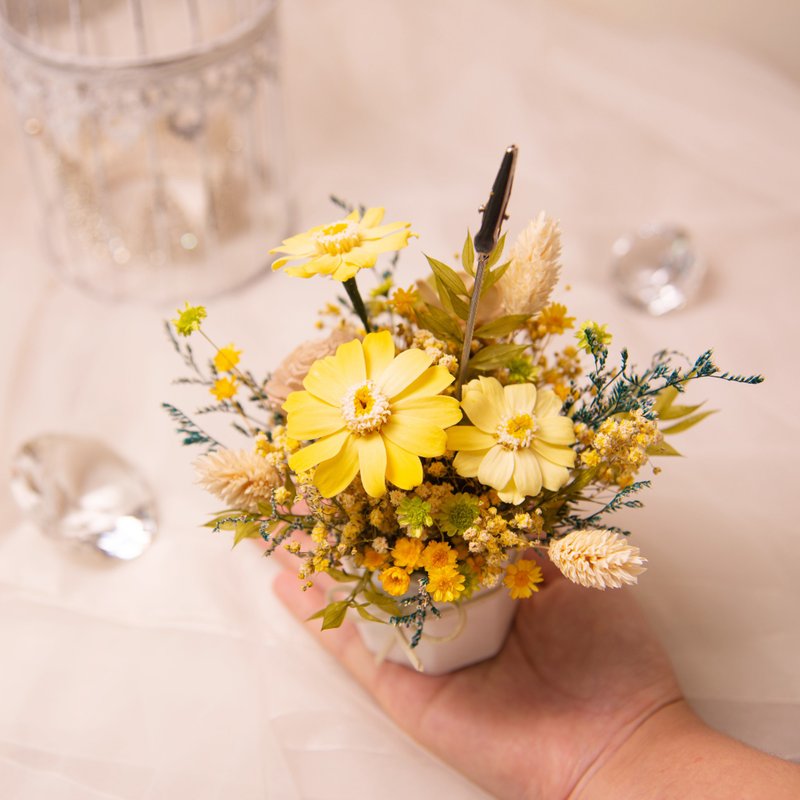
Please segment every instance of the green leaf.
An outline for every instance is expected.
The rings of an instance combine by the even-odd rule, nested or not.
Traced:
[[[665,412],[667,412],[679,394],[678,390],[673,386],[669,386],[660,391],[657,396],[653,408],[653,412],[658,416],[663,418]]]
[[[222,520],[242,515],[242,512],[238,510],[230,510],[228,511],[218,512],[207,522],[203,524],[203,527],[213,528]],[[223,529],[232,529],[232,524],[223,527]]]
[[[495,247],[490,255],[486,265],[487,270],[494,266],[502,255],[506,238],[506,234],[503,234],[498,241]]]
[[[457,322],[444,311],[433,306],[425,305],[425,310],[417,311],[417,318],[419,326],[430,331],[438,338],[443,339],[450,339],[461,345],[463,334]]]
[[[662,433],[667,434],[675,434],[689,429],[700,422],[707,417],[715,413],[717,413],[716,410],[709,410],[685,418],[673,425],[662,429]]]
[[[463,320],[467,319],[469,312],[469,304],[459,296],[451,291],[438,277],[434,276],[436,288],[443,307],[448,312],[453,312]]]
[[[325,630],[340,627],[344,621],[349,603],[346,601],[334,601],[319,611],[309,617],[306,621],[322,618],[322,623],[321,630]]]
[[[501,317],[478,328],[474,333],[475,337],[484,338],[494,338],[511,333],[519,329],[524,322],[530,318],[530,315],[524,314],[516,314]]]
[[[469,294],[462,280],[453,269],[443,263],[431,257],[426,255],[426,258],[435,276],[439,280],[446,286],[448,290],[454,294],[468,297]]]
[[[654,444],[647,448],[646,453],[651,456],[681,456],[681,454],[673,447],[669,444],[663,441],[657,444]]]
[[[469,303],[468,303],[460,297],[454,295],[450,295],[449,298],[454,311],[460,319],[466,321],[469,315]]]
[[[467,273],[474,278],[475,273],[474,264],[474,258],[475,254],[473,242],[469,229],[462,251],[462,265]]]
[[[659,420],[668,420],[681,418],[693,413],[705,403],[701,403],[696,405],[678,405],[672,404],[659,415]]]
[[[362,593],[364,598],[391,616],[399,616],[401,613],[399,607],[396,602],[386,595],[372,589],[365,589]]]
[[[234,547],[243,540],[249,538],[260,538],[260,523],[257,521],[248,521],[246,522],[237,522],[234,529],[234,536],[233,545]]]
[[[488,345],[480,350],[469,360],[469,368],[473,370],[483,371],[487,371],[500,368],[506,365],[509,360],[522,354],[528,345],[520,345],[504,343]]]
[[[484,280],[481,291],[481,297],[483,297],[486,293],[505,273],[511,263],[509,260],[490,272],[487,272],[484,277]]]
[[[363,605],[356,605],[355,607],[359,615],[364,619],[371,622],[375,622],[379,623],[386,624],[386,621],[374,615],[368,611],[366,609]]]
[[[338,582],[346,583],[358,580],[359,576],[349,574],[343,571],[331,567],[325,570],[325,573]]]

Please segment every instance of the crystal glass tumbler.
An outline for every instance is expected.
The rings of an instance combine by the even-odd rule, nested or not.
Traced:
[[[41,202],[44,241],[59,272],[67,280],[104,297],[160,301],[204,298],[242,284],[268,266],[267,248],[284,237],[287,225],[284,148],[277,64],[276,0],[0,0],[0,38],[7,76],[18,107],[30,157],[33,182]]]

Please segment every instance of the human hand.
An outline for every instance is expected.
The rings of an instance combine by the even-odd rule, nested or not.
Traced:
[[[396,723],[420,743],[496,797],[566,798],[612,756],[640,725],[662,709],[681,702],[681,693],[667,658],[627,589],[598,592],[571,584],[550,564],[542,564],[547,581],[532,599],[520,602],[514,625],[502,650],[495,658],[448,675],[427,676],[393,663],[378,664],[362,643],[354,624],[348,621],[339,629],[316,632],[319,642],[343,663]],[[274,587],[280,598],[299,619],[304,620],[326,604],[321,586],[302,593],[293,574],[287,571],[279,576]]]

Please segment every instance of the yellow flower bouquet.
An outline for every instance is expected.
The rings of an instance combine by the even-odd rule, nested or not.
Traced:
[[[635,583],[646,562],[625,531],[604,521],[617,510],[642,505],[636,494],[651,484],[638,475],[656,457],[678,454],[665,437],[691,427],[711,413],[676,401],[690,382],[704,377],[754,385],[763,379],[720,372],[708,350],[692,361],[662,350],[643,370],[631,364],[626,350],[611,364],[607,326],[588,321],[576,327],[565,306],[550,299],[561,270],[559,224],[541,212],[506,251],[503,227],[517,150],[508,148],[477,232],[463,243],[459,271],[430,256],[431,278],[405,288],[396,281],[398,254],[415,235],[408,222],[383,223],[383,208],[351,209],[342,203],[342,218],[284,240],[272,268],[303,279],[326,276],[343,285],[347,296],[326,310],[335,320],[326,339],[301,343],[273,373],[262,379],[240,366],[241,353],[233,344],[217,348],[207,334],[204,307],[187,305],[168,328],[174,345],[194,374],[185,380],[205,385],[217,403],[200,410],[229,413],[248,443],[239,450],[225,447],[183,412],[165,403],[186,443],[205,448],[195,464],[199,482],[227,506],[207,524],[216,531],[232,531],[235,544],[248,537],[265,541],[267,555],[281,548],[297,556],[301,588],[309,588],[322,573],[335,582],[328,604],[317,615],[324,629],[340,626],[351,609],[365,624],[364,639],[385,656],[436,672],[493,655],[510,625],[515,601],[531,597],[544,581],[539,559],[547,559],[571,581],[599,590]],[[477,649],[440,661],[418,653],[465,643],[469,607],[496,605],[501,619]],[[390,262],[365,300],[356,280],[389,253]],[[198,364],[187,338],[204,336],[213,353],[206,369]],[[443,613],[453,618],[442,634]],[[381,645],[374,635],[386,631]]]

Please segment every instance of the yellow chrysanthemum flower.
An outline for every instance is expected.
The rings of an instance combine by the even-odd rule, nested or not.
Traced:
[[[481,377],[472,381],[464,387],[462,406],[473,425],[454,427],[447,431],[447,448],[458,452],[453,462],[457,472],[464,477],[477,477],[480,482],[497,490],[500,500],[518,505],[527,496],[537,496],[543,488],[556,491],[566,483],[575,461],[575,452],[568,446],[576,441],[571,420],[560,414],[561,402],[552,391],[536,389],[533,384],[516,384],[503,386],[494,378]]]
[[[440,569],[433,570],[429,575],[427,590],[435,602],[455,602],[465,591],[465,576],[455,566],[447,566]]]
[[[445,542],[431,542],[425,547],[420,560],[420,564],[430,573],[440,569],[455,565],[457,558],[457,553]]]
[[[403,568],[409,571],[413,571],[418,565],[424,546],[421,540],[417,538],[402,537],[396,541],[391,553],[395,566]]]
[[[504,579],[504,585],[510,590],[510,594],[513,599],[522,599],[529,598],[533,592],[539,591],[539,584],[544,580],[541,568],[534,561],[523,559],[514,564],[508,565]]]
[[[218,372],[223,372],[232,371],[238,365],[242,351],[235,349],[232,343],[219,349],[214,357],[213,361],[214,365]]]
[[[211,393],[218,401],[223,402],[232,398],[236,395],[238,388],[236,379],[231,377],[219,378],[209,389]]]
[[[332,223],[314,227],[307,231],[284,240],[281,246],[269,252],[285,254],[275,261],[272,268],[278,270],[290,262],[298,262],[286,268],[286,273],[293,276],[307,278],[318,274],[330,276],[342,282],[354,277],[360,269],[373,267],[381,253],[400,250],[407,246],[409,238],[415,235],[409,229],[411,223],[399,222],[380,225],[384,215],[384,208],[370,208],[361,216],[358,211],[354,211],[344,218]]]
[[[374,548],[367,546],[364,550],[359,560],[362,567],[369,570],[377,570],[381,568],[385,565],[387,559],[387,555],[377,552]]]
[[[421,350],[407,349],[395,357],[395,347],[390,332],[381,331],[339,346],[335,355],[314,362],[303,382],[306,391],[292,392],[283,407],[287,412],[287,432],[292,439],[318,440],[294,453],[288,461],[292,471],[303,472],[315,467],[314,482],[323,497],[331,497],[343,491],[359,473],[365,490],[370,496],[379,497],[385,493],[387,480],[399,488],[408,490],[422,483],[423,475],[420,457],[432,458],[444,454],[447,442],[445,429],[459,421],[461,414],[456,399],[438,394],[452,382],[453,376],[442,366],[430,366],[432,358]]]
[[[379,579],[384,590],[389,594],[395,596],[399,596],[405,594],[408,590],[410,579],[408,572],[402,568],[396,567],[390,567],[382,570],[379,574]]]

